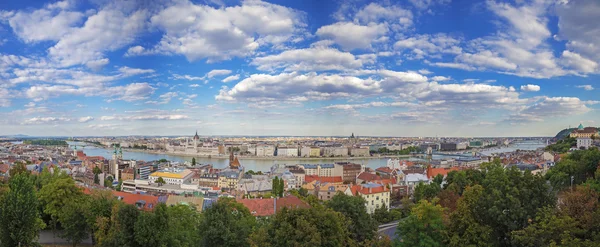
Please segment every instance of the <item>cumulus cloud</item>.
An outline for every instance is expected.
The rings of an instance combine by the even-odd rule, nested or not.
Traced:
[[[206,58],[210,61],[215,61],[237,57],[244,57],[255,52],[259,47],[280,45],[302,36],[305,27],[304,18],[304,13],[285,7],[260,1],[244,1],[241,6],[235,6],[220,8],[214,8],[208,5],[194,4],[188,1],[179,1],[151,17],[151,24],[165,32],[161,40],[153,49],[157,52],[169,54],[179,54],[185,56],[188,60],[193,61]]]
[[[231,70],[223,69],[216,69],[214,70],[210,70],[212,71],[208,72],[206,76],[209,78],[212,78],[218,76],[223,76],[231,74],[232,72]]]
[[[68,122],[72,120],[70,118],[60,117],[35,117],[33,118],[27,119],[23,121],[23,124],[29,125],[42,124],[59,123],[64,122]]]
[[[371,43],[373,42],[387,33],[387,27],[382,24],[377,24],[361,25],[350,22],[339,22],[334,24],[320,27],[317,31],[316,34],[322,38],[326,39],[330,39],[341,46],[344,50],[367,49],[371,47]]]
[[[510,116],[506,121],[513,123],[539,122],[550,117],[565,117],[587,113],[591,110],[587,105],[596,103],[598,102],[587,102],[575,97],[542,97],[542,98],[523,108],[517,113]]]
[[[540,86],[536,85],[528,84],[527,85],[523,85],[520,87],[521,91],[531,92],[535,92],[540,91]]]
[[[227,83],[233,81],[239,80],[240,76],[239,74],[235,74],[237,75],[232,75],[227,77],[222,80],[223,83]]]

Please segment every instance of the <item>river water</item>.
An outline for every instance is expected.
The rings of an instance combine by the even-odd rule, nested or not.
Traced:
[[[241,164],[246,170],[263,171],[267,171],[275,164],[318,164],[338,162],[348,161],[354,163],[361,164],[373,169],[387,165],[388,158],[362,159],[340,160],[319,160],[313,159],[281,160],[244,158],[239,160]],[[123,150],[123,159],[129,159],[145,161],[150,161],[164,159],[174,162],[178,162],[182,163],[186,161],[191,162],[192,157],[180,156],[176,155],[158,154],[143,152],[135,152]],[[112,159],[113,149],[97,147],[86,143],[69,141],[68,144],[73,148],[77,147],[78,150],[83,150],[86,155],[91,156],[101,156],[107,159]],[[534,150],[545,145],[537,143],[529,143],[525,142],[497,149],[493,149],[482,153],[490,153],[511,152],[518,149],[525,150]],[[196,162],[200,164],[211,164],[216,168],[223,168],[228,166],[229,161],[225,158],[196,157]],[[433,155],[432,159],[437,159],[452,158],[452,156],[443,156]]]

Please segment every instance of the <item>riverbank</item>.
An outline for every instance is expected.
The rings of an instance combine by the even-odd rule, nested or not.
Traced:
[[[381,156],[352,157],[348,156],[342,157],[289,157],[273,156],[269,157],[247,156],[236,156],[240,160],[263,160],[284,161],[288,160],[292,161],[303,160],[309,161],[330,160],[355,160],[378,159],[405,158],[415,157],[419,157],[423,155],[383,155]],[[207,155],[184,153],[177,153],[179,152],[172,153],[153,150],[144,150],[138,149],[124,148],[122,149],[130,152],[147,153],[161,155],[165,155],[187,157],[193,157],[209,159],[215,159],[220,160],[225,159],[229,159],[229,155]]]

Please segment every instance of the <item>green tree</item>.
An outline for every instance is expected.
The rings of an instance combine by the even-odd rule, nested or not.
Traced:
[[[297,209],[291,210],[284,208],[276,214],[273,220],[266,225],[253,232],[249,239],[252,246],[270,247],[283,246],[294,246],[303,247],[322,246],[331,247],[352,246],[355,244],[345,226],[346,220],[344,216],[329,209],[323,210],[313,209]]]
[[[9,190],[2,198],[0,205],[0,246],[33,246],[36,238],[38,237],[38,232],[46,226],[40,218],[38,207],[38,201],[32,180],[26,173],[15,173],[9,182]]]
[[[388,209],[386,205],[381,206],[383,207],[379,207],[373,212],[372,217],[379,225],[388,223],[396,220],[400,220],[402,217],[402,211],[399,209]]]
[[[95,174],[99,174],[103,172],[102,171],[98,166],[95,166],[93,169],[93,173]]]
[[[86,197],[82,197],[82,198],[75,200],[68,201],[61,209],[58,216],[58,222],[62,225],[63,231],[60,235],[60,237],[72,243],[74,247],[88,237],[90,233],[90,228],[86,218],[87,215],[89,215],[89,202]]]
[[[164,179],[162,177],[158,177],[160,178],[156,179],[156,183],[160,184],[159,185],[159,186],[165,184],[166,183]]]
[[[443,246],[443,244],[446,239],[446,228],[443,221],[444,212],[444,208],[426,200],[421,200],[412,210],[410,216],[400,222],[397,229],[397,234],[402,239],[394,244],[397,246],[419,246],[428,247]]]
[[[15,163],[9,170],[9,175],[12,177],[22,173],[26,174],[30,174],[31,172],[27,170],[25,164],[19,162],[15,162]]]
[[[221,198],[218,202],[204,212],[200,222],[199,233],[201,246],[213,246],[238,247],[249,246],[248,237],[256,224],[255,217],[250,213],[248,209],[241,204],[236,202],[232,199],[226,198]]]
[[[365,207],[366,202],[361,196],[349,196],[342,193],[337,193],[331,200],[326,203],[326,206],[331,209],[344,215],[349,221],[348,229],[353,239],[354,239],[358,242],[362,242],[368,239],[374,238],[377,228],[377,223],[367,212],[366,205]]]
[[[135,206],[121,203],[116,203],[112,208],[111,214],[110,218],[104,217],[98,217],[96,220],[96,230],[94,235],[97,242],[97,246],[105,247],[118,246],[136,247],[140,246],[135,240],[135,225],[139,214],[139,210]]]
[[[196,160],[194,156],[191,161],[192,166],[195,166],[196,164]]]
[[[417,202],[424,199],[427,200],[431,200],[436,197],[441,190],[441,187],[439,183],[433,182],[428,184],[421,182],[415,187],[414,195],[413,193],[416,202]]]
[[[168,220],[168,226],[169,246],[178,247],[189,247],[196,246],[200,239],[198,233],[199,230],[200,216],[195,210],[195,208],[185,205],[176,205],[167,208]]]
[[[466,188],[462,197],[458,201],[456,211],[450,215],[450,224],[448,229],[449,237],[448,246],[460,247],[465,246],[473,247],[490,245],[493,246],[494,242],[490,241],[490,238],[492,231],[491,227],[482,224],[475,218],[475,214],[472,212],[477,205],[477,202],[481,199],[484,189],[481,185],[474,185],[476,186]]]
[[[57,225],[57,221],[63,207],[70,201],[78,200],[83,194],[80,188],[76,186],[73,179],[67,177],[54,180],[42,187],[39,193],[39,200],[41,204],[42,212],[50,217],[50,224],[52,225],[52,229],[56,230]]]
[[[168,230],[169,223],[167,210],[167,206],[163,203],[160,203],[155,207],[153,212],[144,212],[140,213],[134,225],[135,239],[137,243],[141,246],[154,246],[158,247],[167,246],[169,241]]]

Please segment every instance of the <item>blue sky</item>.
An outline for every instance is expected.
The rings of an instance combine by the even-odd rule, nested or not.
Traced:
[[[337,135],[410,136],[549,136],[570,125],[598,126],[600,121],[598,88],[600,53],[600,2],[595,0],[471,1],[432,0],[384,1],[176,1],[164,0],[142,1],[91,0],[87,1],[1,1],[0,9],[0,135],[18,134],[39,135],[188,135],[197,130],[200,135]]]

